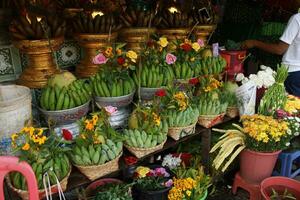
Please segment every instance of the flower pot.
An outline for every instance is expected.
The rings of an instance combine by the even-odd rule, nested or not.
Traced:
[[[116,97],[102,97],[96,96],[95,99],[96,104],[99,108],[102,107],[111,106],[118,107],[122,107],[130,105],[133,100],[134,95],[135,91],[127,95]]]
[[[208,40],[210,36],[214,31],[216,29],[216,25],[199,25],[201,26],[196,26],[194,29],[194,35],[195,35],[197,39],[202,39],[205,45],[207,45]]]
[[[167,200],[168,198],[168,193],[171,188],[167,188],[157,191],[148,191],[140,190],[139,188],[135,187],[133,187],[133,195],[135,200]]]
[[[144,101],[149,101],[153,100],[154,97],[156,92],[159,90],[163,89],[163,87],[157,88],[150,88],[142,87],[140,88],[140,92],[141,100]]]
[[[272,195],[272,189],[274,189],[277,193],[282,194],[283,194],[285,190],[286,190],[294,196],[297,200],[300,199],[300,182],[286,177],[282,177],[278,176],[279,177],[270,177],[263,180],[261,184],[261,193],[264,199],[267,200],[271,200],[270,196]]]
[[[98,71],[98,67],[100,67],[92,62],[93,58],[97,55],[97,51],[110,45],[115,41],[117,37],[117,33],[112,33],[111,35],[107,34],[81,34],[75,35],[75,39],[79,42],[79,44],[83,49],[84,47],[84,57],[76,68],[76,73],[79,77],[84,78],[86,78],[96,74]]]
[[[54,62],[52,51],[56,51],[64,41],[64,37],[59,37],[61,38],[50,39],[50,45],[48,40],[27,40],[13,41],[13,44],[22,52],[28,55],[28,64],[25,69],[22,73],[17,81],[18,84],[26,86],[30,88],[42,88],[47,84],[49,77],[59,72],[58,68]]]
[[[241,176],[246,182],[254,184],[260,184],[262,180],[271,176],[279,154],[281,151],[272,152],[268,153],[257,152],[246,149],[241,152],[240,157],[240,174]]]
[[[119,128],[126,127],[128,123],[128,119],[131,113],[132,109],[131,105],[127,106],[121,107],[117,107],[117,111],[109,116],[109,121],[111,126],[116,129]]]
[[[95,181],[88,185],[85,191],[86,197],[90,197],[95,196],[97,191],[96,189],[100,187],[110,183],[121,184],[122,182],[122,181],[117,179],[111,178],[105,178],[103,179],[102,179]]]
[[[183,39],[187,38],[188,34],[189,34],[190,30],[189,28],[173,28],[168,29],[162,29],[158,30],[158,33],[163,36],[166,36],[168,40],[172,41],[175,40],[185,40]]]

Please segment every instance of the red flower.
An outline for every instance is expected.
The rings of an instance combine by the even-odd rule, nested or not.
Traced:
[[[149,40],[147,43],[148,48],[149,47],[153,47],[154,45],[154,41],[153,40]]]
[[[188,52],[192,50],[192,46],[189,44],[185,43],[181,45],[181,48],[186,52]]]
[[[73,139],[73,135],[72,134],[69,130],[65,129],[62,129],[62,135],[64,139],[69,141]]]
[[[155,96],[163,97],[166,96],[166,91],[164,89],[160,89],[155,92]]]
[[[156,175],[151,171],[146,174],[147,177],[152,177]]]
[[[136,157],[130,156],[128,156],[124,158],[126,165],[130,165],[129,166],[136,164],[138,160]]]
[[[125,58],[121,57],[119,57],[117,58],[117,62],[119,65],[123,65],[125,62]]]
[[[199,79],[197,78],[193,78],[189,80],[189,84],[194,85],[195,85],[199,83]]]

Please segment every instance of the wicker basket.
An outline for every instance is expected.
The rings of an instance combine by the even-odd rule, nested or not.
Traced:
[[[193,134],[195,131],[195,127],[197,123],[197,122],[194,123],[188,126],[184,127],[169,127],[168,132],[168,137],[169,135],[172,139],[176,140],[179,140],[181,138],[185,137],[185,136]]]
[[[20,198],[24,200],[28,200],[29,198],[29,196],[28,191],[18,189],[13,186],[9,177],[7,175],[6,177],[7,183],[10,188],[19,195]],[[72,170],[70,170],[66,177],[61,180],[60,183],[62,189],[64,192],[67,188],[68,179],[70,175],[71,171]],[[39,195],[39,199],[43,199],[44,198],[46,194],[44,189],[38,191]],[[54,194],[58,192],[58,190],[57,185],[53,185],[52,187],[51,185],[51,193]]]
[[[228,107],[226,111],[226,115],[230,117],[230,118],[234,118],[238,116],[239,116],[239,111],[238,107]]]
[[[104,176],[115,171],[119,169],[119,160],[122,154],[122,152],[121,152],[118,157],[104,164],[100,165],[83,166],[75,165],[74,163],[74,166],[78,168],[80,172],[86,176],[86,177],[92,181]]]
[[[206,128],[211,128],[213,126],[218,124],[222,122],[225,115],[225,113],[221,113],[223,114],[215,115],[200,115],[198,119],[198,124]]]
[[[137,158],[141,158],[158,150],[162,149],[166,141],[166,140],[164,141],[160,144],[154,147],[150,148],[141,148],[131,147],[127,145],[124,145],[129,151],[130,152],[136,156]]]

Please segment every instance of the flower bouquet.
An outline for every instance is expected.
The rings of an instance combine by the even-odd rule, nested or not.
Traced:
[[[85,175],[91,180],[94,180],[118,169],[119,165],[118,164],[119,159],[122,154],[122,146],[123,148],[122,138],[110,125],[108,119],[108,115],[104,108],[98,113],[92,113],[90,118],[84,117],[79,123],[80,129],[80,133],[75,139],[75,143],[72,148],[72,154],[70,154],[72,161],[77,168]]]
[[[195,104],[198,105],[199,115],[198,124],[199,124],[207,128],[209,128],[221,122],[222,121],[226,111],[228,104],[229,103],[221,101],[220,94],[220,87],[222,87],[223,83],[219,81],[212,76],[207,76],[209,77],[204,77],[200,78],[200,92],[199,96],[194,98]]]
[[[213,166],[217,169],[219,169],[225,161],[226,163],[222,168],[223,173],[233,160],[241,153],[240,168],[240,175],[249,182],[257,183],[270,176],[272,172],[279,153],[290,145],[290,140],[294,137],[299,134],[299,118],[293,117],[274,118],[271,116],[256,115],[251,116],[245,115],[241,117],[242,127],[235,125],[236,129],[222,131],[224,130],[213,129],[217,131],[225,133],[220,139],[220,141],[210,150],[213,152],[220,148],[220,150],[213,162]],[[230,155],[232,156],[228,159],[226,158]]]
[[[11,144],[15,154],[19,157],[21,161],[25,161],[30,164],[35,174],[37,180],[39,191],[39,197],[42,198],[46,195],[45,191],[49,185],[44,185],[42,181],[46,181],[45,176],[48,175],[50,182],[51,188],[51,192],[54,193],[58,192],[58,183],[64,191],[66,189],[68,178],[70,174],[71,170],[71,166],[68,158],[65,153],[70,149],[61,147],[62,139],[57,137],[54,133],[51,133],[49,137],[46,136],[46,129],[40,128],[28,127],[24,127],[19,133],[15,133],[10,136],[12,140]],[[29,195],[27,189],[27,185],[24,177],[18,172],[14,172],[9,175],[8,181],[8,185],[23,199],[28,199]]]
[[[146,50],[144,51],[142,59],[144,60],[142,69],[137,69],[134,75],[134,79],[137,80],[136,85],[141,85],[141,100],[152,100],[156,91],[161,88],[173,83],[174,78],[174,74],[172,68],[168,63],[171,60],[165,60],[166,56],[168,52],[169,44],[170,44],[166,38],[162,37],[157,41],[153,40],[148,41]],[[140,77],[140,80],[137,78]]]
[[[133,188],[133,193],[136,198],[136,199],[155,200],[167,199],[168,193],[168,192],[173,184],[172,177],[170,173],[166,168],[162,167],[150,167],[152,168],[140,166],[136,169],[134,176],[135,180],[135,184]]]
[[[197,108],[193,105],[189,96],[175,87],[176,88],[169,88],[166,90],[161,90],[157,92],[158,99],[163,110],[163,114],[166,116],[168,125],[168,135],[175,140],[179,140],[181,138],[194,133],[196,124],[199,116],[199,112]]]
[[[93,88],[96,96],[96,102],[99,107],[112,106],[120,107],[129,105],[132,101],[134,94],[135,90],[135,86],[133,78],[131,77],[128,69],[135,70],[135,65],[137,61],[137,54],[133,51],[123,51],[122,48],[126,45],[120,44],[113,47],[108,47],[103,51],[102,51],[95,57],[93,61],[96,64],[100,64],[101,68],[98,73],[94,76],[90,78],[92,83]]]
[[[125,129],[124,133],[125,135],[125,147],[132,153],[139,158],[143,157],[149,154],[162,148],[165,143],[167,139],[168,125],[166,121],[162,120],[160,115],[158,109],[154,108],[154,106],[150,107],[140,106],[136,106],[138,107],[134,110],[129,119],[129,129]]]

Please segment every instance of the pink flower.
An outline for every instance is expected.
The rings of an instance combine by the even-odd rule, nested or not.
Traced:
[[[93,63],[96,64],[104,64],[108,61],[108,57],[107,59],[102,53],[100,53],[93,58]]]
[[[108,107],[105,107],[106,112],[110,115],[115,114],[113,113],[117,112],[117,107],[110,106],[106,106]]]
[[[169,52],[166,56],[166,63],[170,65],[170,64],[174,64],[176,62],[177,58],[176,56],[170,53]]]
[[[205,45],[203,40],[202,39],[198,39],[197,42],[200,46],[200,47],[204,47]]]
[[[156,176],[160,176],[169,177],[170,175],[166,170],[165,168],[161,167],[160,168],[156,168],[155,171]]]
[[[171,187],[173,185],[173,181],[174,180],[170,179],[168,181],[164,183],[165,187]]]

